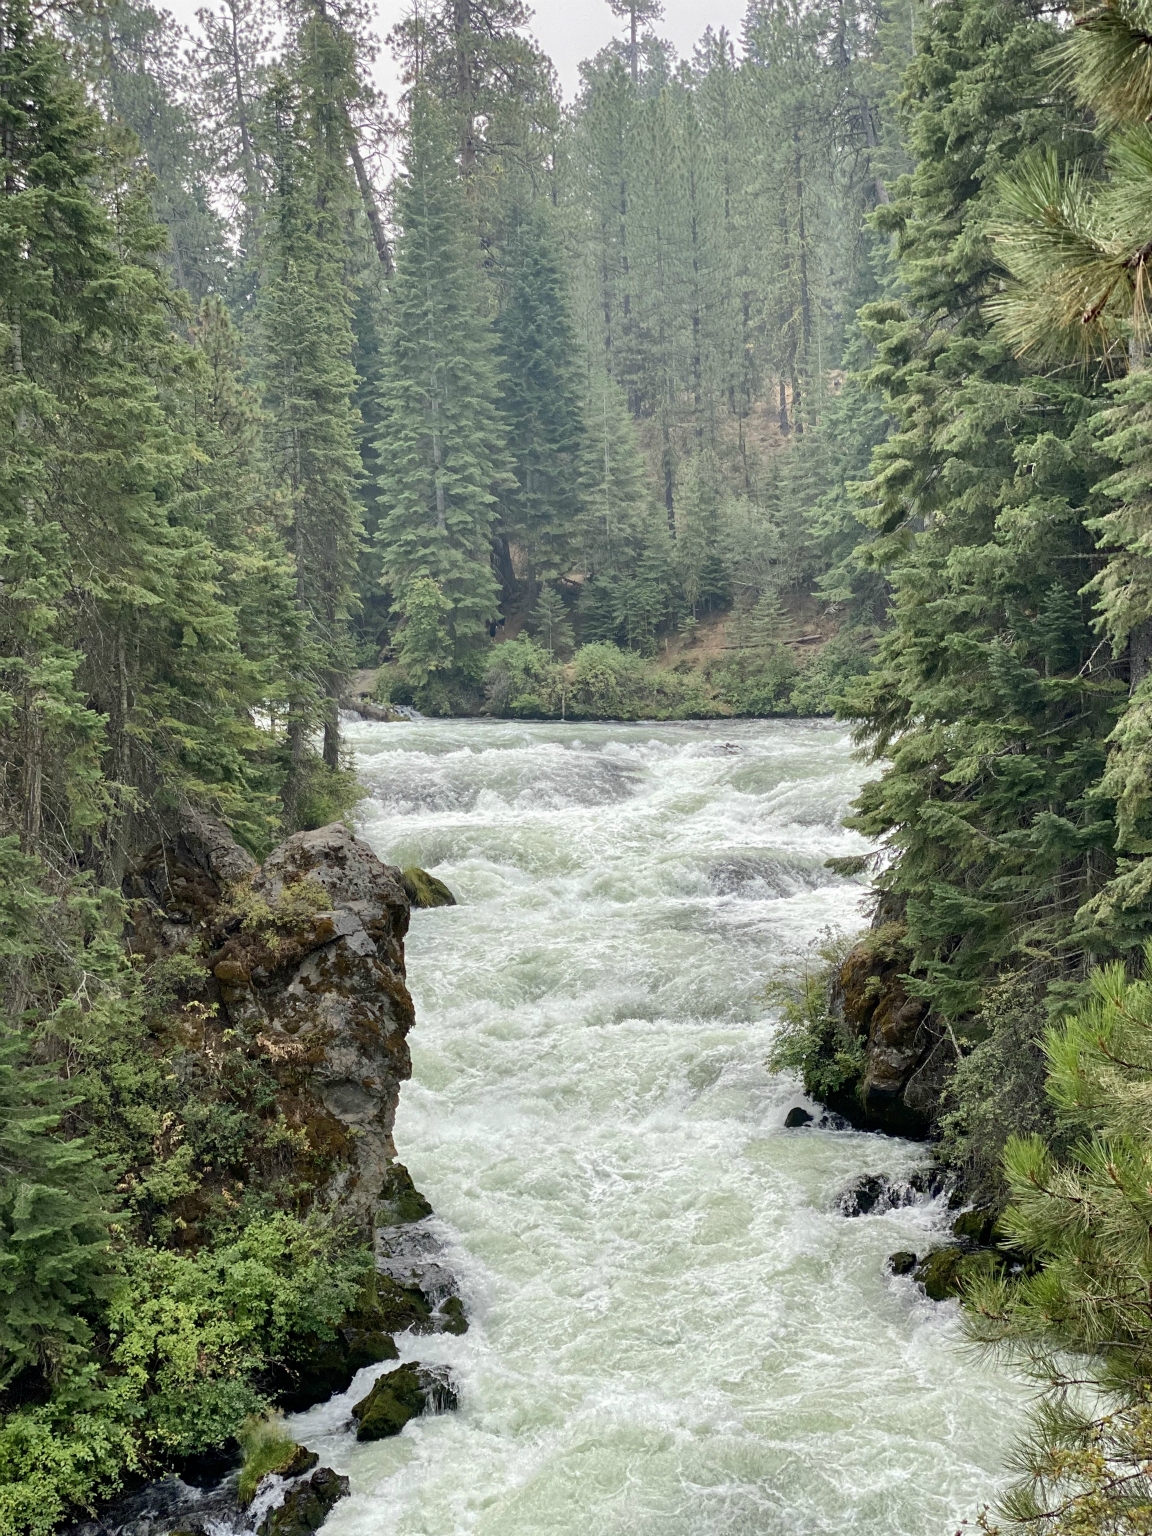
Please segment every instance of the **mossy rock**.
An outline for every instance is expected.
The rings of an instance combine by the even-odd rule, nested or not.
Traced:
[[[349,1478],[339,1475],[331,1469],[325,1467],[317,1470],[308,1481],[293,1489],[279,1507],[269,1512],[258,1529],[258,1536],[309,1536],[320,1528],[336,1503],[351,1492]]]
[[[967,1283],[980,1275],[1003,1268],[1005,1261],[1003,1255],[987,1249],[974,1252],[959,1246],[948,1246],[929,1253],[915,1268],[914,1277],[923,1287],[927,1295],[934,1301],[944,1301],[961,1295]]]
[[[905,1276],[911,1274],[916,1268],[918,1261],[917,1255],[911,1251],[903,1250],[892,1253],[887,1260],[887,1266],[890,1273],[896,1276]]]
[[[353,1407],[352,1414],[357,1423],[356,1438],[361,1441],[370,1441],[398,1435],[409,1420],[426,1412],[457,1408],[457,1396],[444,1368],[426,1367],[413,1361],[385,1374],[377,1380],[367,1397]]]
[[[438,1314],[442,1321],[442,1328],[444,1332],[456,1335],[462,1335],[468,1331],[468,1321],[461,1298],[454,1295],[447,1297],[440,1307]]]
[[[447,886],[436,877],[417,867],[413,866],[405,869],[401,873],[401,883],[413,907],[422,908],[432,908],[457,905],[456,898]]]
[[[376,1225],[381,1227],[413,1223],[432,1214],[432,1207],[425,1197],[417,1190],[406,1167],[399,1163],[393,1163],[387,1171],[381,1190],[380,1203],[376,1213]]]
[[[988,1245],[993,1239],[996,1223],[995,1215],[985,1210],[975,1209],[963,1213],[954,1221],[952,1229],[954,1236],[960,1240],[982,1246]]]
[[[263,1478],[274,1474],[286,1479],[300,1476],[316,1467],[320,1456],[287,1438],[269,1437],[255,1438],[245,1459],[237,1487],[237,1497],[241,1507],[247,1507],[252,1501]]]
[[[363,1289],[354,1309],[345,1316],[333,1337],[326,1339],[314,1334],[298,1340],[285,1361],[272,1368],[263,1385],[281,1408],[297,1413],[348,1388],[359,1369],[399,1357],[392,1333],[413,1326],[414,1302],[408,1295],[396,1299],[392,1293],[395,1283],[383,1276],[373,1275]],[[422,1314],[427,1317],[431,1312],[425,1303]],[[414,1295],[422,1301],[419,1291]]]
[[[390,1333],[412,1330],[419,1333],[430,1333],[436,1330],[432,1306],[427,1296],[416,1286],[404,1286],[389,1275],[379,1274],[376,1278],[376,1288],[381,1320]]]
[[[941,1302],[957,1296],[961,1287],[963,1262],[967,1255],[960,1247],[945,1247],[929,1253],[917,1266],[913,1277],[919,1282],[930,1299]]]

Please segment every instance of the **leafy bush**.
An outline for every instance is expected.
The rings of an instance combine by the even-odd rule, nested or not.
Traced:
[[[821,1101],[849,1086],[861,1077],[864,1066],[864,1041],[829,1006],[832,980],[852,944],[851,938],[826,931],[813,959],[797,971],[786,972],[771,983],[766,992],[767,999],[779,1009],[780,1020],[767,1057],[772,1071],[798,1073],[808,1094]]]
[[[792,689],[798,674],[797,662],[787,646],[775,644],[764,648],[754,647],[733,652],[723,661],[710,663],[706,670],[707,680],[717,695],[737,714],[757,717],[793,714]]]

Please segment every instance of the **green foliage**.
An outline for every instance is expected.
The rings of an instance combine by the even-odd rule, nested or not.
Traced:
[[[1084,963],[1072,937],[1077,911],[1111,875],[1114,833],[1109,802],[1096,792],[1123,687],[1092,637],[1088,604],[1076,589],[1102,564],[1086,526],[1099,467],[1091,430],[1092,385],[1025,372],[992,333],[980,307],[998,280],[988,229],[996,208],[989,177],[1042,145],[1065,153],[1079,142],[1066,104],[1048,90],[1042,63],[1056,36],[1046,24],[998,0],[952,0],[930,12],[904,90],[909,140],[920,159],[885,216],[894,224],[906,298],[865,308],[863,318],[876,350],[875,379],[898,428],[873,456],[874,538],[867,552],[893,585],[892,629],[878,642],[875,666],[844,705],[872,759],[889,764],[860,798],[852,825],[887,844],[894,858],[880,880],[907,921],[913,990],[951,1021],[973,1014],[996,971],[1031,964],[1049,975]]]
[[[1039,1135],[1013,1136],[1005,1148],[1004,1167],[1012,1201],[999,1221],[1005,1247],[1024,1267],[1014,1275],[991,1273],[967,1285],[969,1330],[982,1343],[1009,1351],[1045,1384],[1045,1396],[1015,1457],[1024,1477],[1003,1502],[1003,1512],[1016,1529],[1030,1534],[1131,1533],[1146,1529],[1152,1500],[1147,1464],[1152,1441],[1147,1359],[1152,1333],[1147,1301],[1152,1275],[1148,1238],[1152,1153],[1148,1106],[1152,1085],[1152,947],[1148,948],[1144,977],[1133,981],[1118,962],[1093,972],[1087,1004],[1046,1036],[1047,1094],[1073,1144],[1062,1157]]]
[[[834,974],[844,960],[852,941],[828,932],[812,957],[797,971],[783,974],[768,987],[767,1000],[780,1012],[768,1057],[768,1066],[774,1071],[799,1073],[806,1093],[823,1100],[852,1086],[861,1076],[864,1064],[863,1041],[829,1005]]]
[[[402,231],[390,295],[390,325],[382,401],[385,435],[381,442],[380,520],[376,536],[397,622],[406,627],[416,602],[421,603],[420,661],[442,671],[445,660],[462,661],[478,648],[496,608],[497,587],[490,560],[497,494],[512,487],[506,448],[506,431],[500,415],[493,335],[480,286],[479,251],[465,197],[457,178],[444,116],[423,89],[413,99],[404,172],[398,189],[397,214]],[[438,588],[444,605],[440,623],[428,629],[426,581]]]
[[[300,1449],[287,1432],[282,1418],[278,1415],[250,1415],[239,1427],[235,1435],[244,1453],[244,1461],[237,1487],[237,1497],[242,1507],[251,1504],[261,1480],[270,1473],[278,1473],[291,1463]]]
[[[539,204],[513,208],[500,259],[502,300],[496,324],[502,403],[515,482],[501,497],[501,537],[517,542],[527,559],[526,578],[530,582],[564,575],[576,551],[582,515],[578,469],[585,440],[577,346],[569,310],[568,285],[553,235]]]
[[[561,594],[554,587],[545,587],[540,592],[532,613],[532,629],[551,657],[555,658],[558,652],[571,650],[573,645],[572,629],[568,619],[567,607]]]
[[[1003,1152],[1009,1137],[1039,1134],[1053,1136],[1051,1106],[1046,1094],[1046,1060],[1043,1047],[1048,1018],[1035,985],[1023,975],[1008,973],[984,994],[979,1015],[965,1026],[968,1040],[975,1042],[959,1062],[947,1085],[940,1122],[939,1159],[954,1175],[966,1198],[985,1208],[1000,1208],[1008,1198],[1003,1169]]]

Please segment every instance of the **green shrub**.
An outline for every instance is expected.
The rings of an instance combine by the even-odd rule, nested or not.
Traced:
[[[832,978],[852,946],[851,938],[828,931],[815,952],[815,956],[798,970],[783,973],[766,988],[767,999],[779,1009],[780,1020],[767,1057],[772,1071],[798,1073],[808,1094],[821,1101],[843,1090],[862,1076],[864,1065],[864,1040],[831,1011],[829,1004]]]
[[[833,715],[840,707],[849,684],[854,679],[865,675],[872,669],[871,650],[873,639],[871,630],[846,630],[836,635],[823,646],[798,675],[791,690],[791,708],[799,716]]]
[[[706,676],[717,696],[737,714],[755,717],[786,715],[794,712],[791,700],[792,690],[798,669],[790,648],[783,645],[774,645],[764,648],[750,648],[731,652],[724,660],[707,664]]]

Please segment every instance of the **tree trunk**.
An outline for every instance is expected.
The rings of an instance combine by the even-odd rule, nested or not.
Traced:
[[[1152,619],[1142,622],[1134,627],[1130,634],[1128,647],[1130,679],[1130,694],[1135,692],[1152,669]]]

